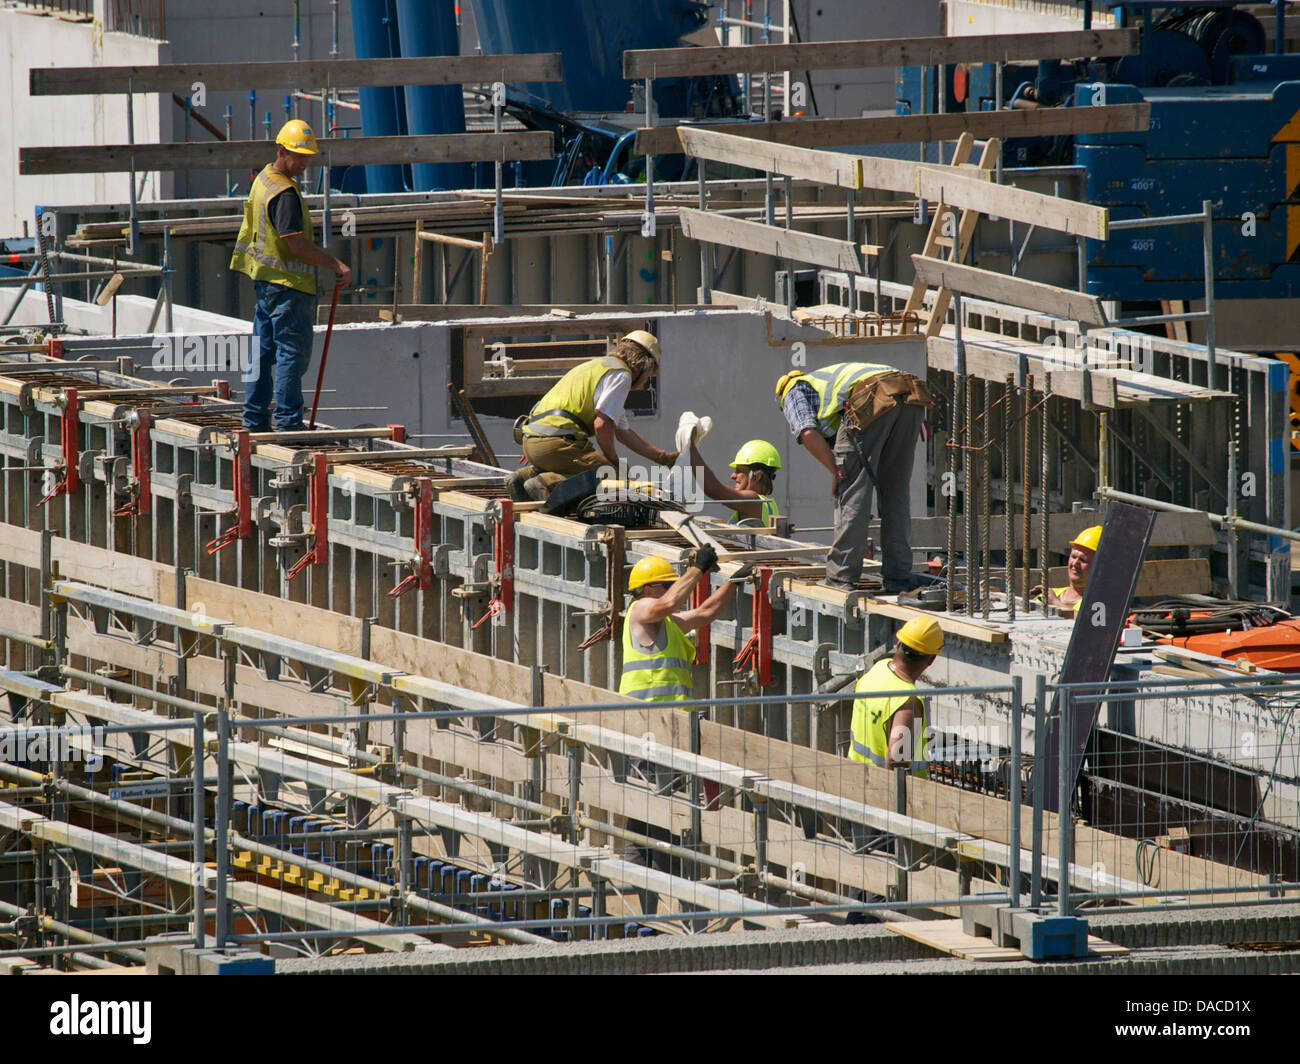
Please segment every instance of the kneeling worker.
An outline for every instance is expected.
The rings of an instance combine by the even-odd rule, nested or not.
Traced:
[[[762,440],[750,440],[739,449],[730,465],[734,472],[729,476],[733,486],[724,485],[702,459],[693,441],[690,450],[691,465],[699,472],[705,495],[711,499],[722,501],[733,510],[731,523],[769,525],[773,517],[779,516],[779,510],[772,496],[776,472],[781,468],[780,455],[772,444]]]
[[[647,701],[686,701],[693,697],[693,666],[697,646],[686,634],[709,625],[735,593],[735,584],[727,581],[697,608],[682,610],[694,586],[707,573],[717,568],[716,552],[708,546],[697,549],[688,568],[680,579],[670,564],[660,557],[645,558],[634,565],[627,588],[638,596],[625,615],[623,630],[623,667],[618,692]]]
[[[1085,593],[1090,571],[1102,535],[1102,526],[1096,525],[1082,530],[1070,543],[1071,550],[1067,560],[1067,585],[1050,588],[1047,601],[1049,605],[1076,615]],[[1031,590],[1031,597],[1041,597],[1043,588],[1039,585]]]
[[[857,692],[887,692],[882,696],[858,699],[854,702],[850,759],[884,768],[908,767],[916,778],[927,778],[928,768],[925,753],[925,700],[915,694],[917,681],[933,662],[944,644],[943,632],[935,620],[916,616],[899,629],[893,655],[878,661],[861,677],[856,686]]]
[[[515,500],[545,500],[551,490],[569,476],[617,464],[616,438],[637,454],[661,465],[671,465],[679,454],[657,448],[629,427],[624,407],[630,392],[643,387],[658,371],[660,348],[656,336],[638,329],[624,336],[608,355],[588,361],[568,371],[535,405],[522,428],[523,453],[528,464],[514,472],[507,483]]]

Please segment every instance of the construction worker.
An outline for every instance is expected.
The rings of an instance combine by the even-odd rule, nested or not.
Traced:
[[[633,568],[627,587],[636,597],[625,616],[623,628],[623,668],[618,692],[646,701],[665,702],[690,700],[693,694],[693,665],[696,654],[695,642],[687,634],[710,625],[734,594],[735,584],[727,580],[697,608],[682,609],[695,585],[708,573],[717,568],[716,552],[707,545],[696,550],[685,573],[679,578],[671,565],[659,556],[641,559]]]
[[[925,755],[925,699],[915,695],[916,683],[934,661],[944,642],[943,631],[934,619],[927,617],[914,617],[899,629],[892,655],[876,662],[859,680],[856,686],[857,692],[887,692],[880,696],[854,700],[850,759],[884,768],[908,767],[915,778],[926,778],[929,770]]]
[[[1070,543],[1071,549],[1067,559],[1067,585],[1049,588],[1048,604],[1076,616],[1085,592],[1092,564],[1098,548],[1103,526],[1095,525],[1082,530]],[[1031,590],[1031,597],[1042,597],[1042,586],[1038,585]]]
[[[276,138],[277,158],[255,178],[244,208],[244,216],[229,267],[253,279],[256,302],[253,329],[260,347],[244,395],[243,426],[252,431],[270,431],[272,424],[271,400],[274,394],[274,430],[287,431],[303,428],[301,380],[311,358],[316,296],[315,266],[331,270],[342,288],[351,284],[351,268],[314,243],[314,228],[296,183],[318,151],[312,128],[301,119],[284,123]]]
[[[833,543],[828,553],[826,585],[843,590],[853,589],[861,576],[874,490],[880,491],[882,577],[886,593],[905,592],[930,581],[912,572],[912,551],[909,543],[911,478],[915,449],[925,406],[899,400],[861,432],[854,431],[842,414],[854,388],[881,374],[896,373],[889,365],[844,362],[806,373],[798,370],[783,375],[776,384],[775,395],[796,438],[832,475],[832,495],[836,500]],[[918,395],[916,378],[909,374],[898,374]]]
[[[616,439],[641,456],[663,465],[672,465],[679,452],[660,450],[629,427],[624,407],[630,392],[643,387],[658,371],[660,348],[656,337],[641,329],[625,335],[609,354],[572,368],[540,399],[521,426],[523,452],[527,463],[508,478],[508,487],[516,501],[544,500],[552,489],[569,476],[607,466],[617,467]]]
[[[733,472],[730,477],[733,486],[724,485],[702,459],[693,440],[690,449],[691,464],[698,472],[707,498],[723,501],[733,512],[730,523],[770,525],[772,518],[779,516],[779,509],[772,495],[776,473],[781,467],[780,455],[772,444],[762,440],[750,440],[739,449],[730,465]]]

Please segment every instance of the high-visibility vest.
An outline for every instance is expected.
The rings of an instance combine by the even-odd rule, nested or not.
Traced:
[[[665,649],[642,652],[636,645],[631,635],[630,613],[623,620],[623,665],[618,692],[643,700],[659,702],[690,700],[693,696],[693,680],[692,667],[696,654],[696,645],[670,616],[663,619],[667,637]]]
[[[585,438],[594,435],[594,423],[596,418],[595,393],[600,380],[608,373],[621,370],[630,372],[623,361],[611,355],[590,360],[568,371],[535,405],[523,430],[524,436],[579,436]]]
[[[842,363],[828,366],[808,373],[797,379],[797,383],[806,383],[814,389],[819,399],[817,414],[822,434],[832,438],[838,433],[843,407],[854,385],[863,380],[880,373],[892,371],[893,367],[887,365],[863,363]]]
[[[281,192],[292,190],[298,197],[304,227],[303,234],[308,241],[314,242],[314,232],[310,214],[294,181],[268,164],[256,178],[244,206],[244,217],[230,262],[230,269],[243,273],[256,281],[272,282],[310,294],[316,294],[316,277],[314,269],[295,257],[268,218],[269,203]]]
[[[1079,608],[1082,602],[1082,598],[1072,603],[1057,603],[1053,608],[1060,610],[1069,610],[1077,618]],[[1058,598],[1067,590],[1069,590],[1069,585],[1059,587],[1054,587],[1050,589],[1052,595]]]
[[[780,516],[778,507],[773,497],[760,494],[758,501],[762,502],[761,515],[762,524],[770,524],[773,517]],[[737,523],[744,519],[739,512],[733,511],[729,523]]]
[[[894,692],[881,697],[856,699],[853,708],[850,759],[885,767],[889,764],[889,731],[891,718],[910,698],[917,697],[915,684],[896,675],[889,666],[891,658],[886,657],[877,662],[858,681],[855,690],[861,692]],[[917,778],[927,778],[929,765],[925,758],[925,699],[921,697],[922,719],[913,722],[913,752],[910,772]]]

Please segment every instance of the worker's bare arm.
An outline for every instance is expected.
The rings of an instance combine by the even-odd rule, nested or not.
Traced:
[[[894,713],[889,723],[889,735],[887,768],[908,767],[911,763],[915,740],[913,730],[921,719],[919,699],[911,698]]]
[[[708,627],[717,617],[728,602],[733,598],[736,584],[730,581],[726,581],[717,589],[699,607],[673,614],[673,620],[685,631]]]
[[[664,594],[656,598],[643,598],[634,603],[635,618],[647,625],[656,625],[667,617],[675,615],[682,605],[686,603],[690,594],[702,575],[698,568],[690,566],[683,574]]]

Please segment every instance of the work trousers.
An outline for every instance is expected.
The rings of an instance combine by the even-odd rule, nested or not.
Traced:
[[[856,448],[846,419],[842,421],[833,450],[838,469],[843,473],[835,509],[833,542],[827,560],[827,581],[849,587],[860,579],[872,510],[875,487],[859,456],[859,448],[871,465],[880,487],[882,577],[885,583],[908,581],[912,568],[912,554],[909,542],[910,526],[910,485],[915,451],[924,411],[922,407],[899,404],[872,423],[858,438]]]
[[[257,350],[251,364],[250,379],[245,381],[243,426],[253,431],[267,431],[272,428],[270,404],[274,396],[274,428],[277,432],[304,429],[302,378],[310,362],[314,335],[313,330],[316,296],[282,285],[264,281],[254,281],[256,304],[253,327]]]
[[[552,489],[569,476],[610,465],[609,459],[597,449],[590,438],[575,440],[559,437],[541,437],[525,436],[522,447],[524,456],[548,489]]]

